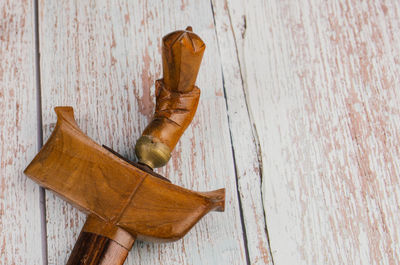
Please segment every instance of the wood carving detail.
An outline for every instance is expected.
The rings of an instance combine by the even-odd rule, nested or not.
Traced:
[[[192,32],[192,28],[188,27],[185,31],[174,31],[163,38],[162,50],[163,68],[163,78],[156,81],[156,109],[153,118],[142,134],[136,145],[136,153],[140,161],[152,168],[156,167],[160,167],[166,164],[170,158],[171,152],[186,129],[192,120],[196,112],[200,96],[200,89],[195,84],[205,48],[205,44],[197,35]]]
[[[169,90],[165,85],[163,80],[156,80],[156,110],[153,119],[143,132],[143,135],[151,136],[156,138],[173,150],[179,139],[191,122],[196,112],[200,96],[200,89],[196,86],[190,91],[184,93],[177,91]]]
[[[172,184],[136,167],[103,148],[81,132],[74,119],[72,107],[57,107],[55,110],[58,117],[57,125],[51,137],[24,172],[26,174],[43,186],[52,190],[62,197],[82,210],[93,215],[107,223],[117,226],[140,239],[150,241],[173,241],[181,238],[197,223],[199,219],[212,210],[222,211],[224,207],[225,190],[221,189],[216,191],[205,193],[191,191]]]
[[[135,151],[139,159],[139,164],[131,162],[108,148],[97,144],[80,130],[74,118],[72,107],[55,107],[58,119],[57,124],[50,138],[24,172],[44,187],[50,189],[67,201],[89,214],[88,218],[69,260],[68,264],[106,264],[123,263],[136,238],[149,241],[173,241],[181,238],[205,215],[210,211],[224,211],[225,189],[208,192],[194,192],[172,184],[165,178],[153,172],[152,169],[166,164],[175,145],[194,117],[200,97],[200,90],[195,84],[205,47],[204,43],[189,27],[184,31],[172,32],[163,38],[163,64],[164,78],[156,81],[156,110],[152,120],[136,143]]]

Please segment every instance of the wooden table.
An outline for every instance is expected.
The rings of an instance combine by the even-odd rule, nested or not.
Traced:
[[[45,1],[1,0],[0,8],[0,264],[65,264],[86,216],[26,178],[22,171],[49,136],[56,122],[53,106],[70,105],[75,108],[79,126],[95,141],[108,145],[129,158],[134,160],[134,144],[150,118],[154,107],[154,81],[161,76],[160,37],[173,30],[191,25],[208,45],[197,83],[202,90],[201,102],[193,123],[181,139],[168,166],[160,171],[176,184],[195,190],[227,189],[226,212],[207,215],[183,240],[170,244],[136,243],[127,260],[126,264],[373,264],[400,264],[400,33],[400,1],[273,0],[265,1],[214,0],[210,1]]]

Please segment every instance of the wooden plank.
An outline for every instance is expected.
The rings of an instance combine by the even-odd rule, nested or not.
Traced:
[[[35,54],[35,37],[33,13],[33,1],[7,1],[0,1],[0,111],[0,164],[0,264],[42,264],[41,235],[41,217],[39,197],[39,186],[25,176],[23,170],[35,155],[38,149],[37,132],[36,89]]]
[[[222,67],[224,82],[224,91],[226,98],[232,144],[234,147],[234,151],[237,178],[241,201],[241,206],[247,239],[247,245],[250,264],[272,264],[273,262],[270,251],[266,226],[264,209],[262,199],[262,177],[260,168],[259,143],[257,132],[253,130],[253,126],[248,109],[242,76],[242,70],[240,66],[236,45],[232,22],[229,11],[227,7],[227,1],[212,1]]]
[[[265,210],[274,264],[400,264],[400,215],[399,204],[400,189],[399,180],[400,142],[399,50],[400,10],[399,1],[255,1],[243,7],[240,0],[227,2],[238,47],[246,92],[262,150],[263,190]]]
[[[134,159],[134,144],[150,118],[154,105],[154,80],[161,76],[160,38],[169,31],[185,28],[189,23],[208,45],[198,79],[198,84],[202,89],[202,95],[197,113],[193,122],[174,151],[172,160],[167,167],[159,172],[168,176],[175,183],[194,190],[209,190],[227,187],[226,213],[213,213],[205,217],[183,240],[169,244],[158,244],[136,243],[125,264],[246,264],[246,257],[237,194],[234,168],[223,88],[221,69],[210,3],[202,1],[190,3],[174,1],[159,3],[144,1],[126,3],[122,1],[84,2],[63,1],[53,2],[40,2],[40,36],[44,135],[48,138],[56,120],[52,107],[59,105],[71,105],[75,108],[79,126],[96,141],[107,145],[129,158]],[[47,205],[49,264],[64,264],[84,222],[85,216],[48,192],[46,201]]]

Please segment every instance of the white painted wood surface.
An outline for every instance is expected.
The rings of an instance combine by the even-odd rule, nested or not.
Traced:
[[[260,171],[260,156],[259,141],[257,133],[254,129],[249,113],[248,108],[249,108],[243,80],[241,67],[237,51],[231,16],[225,1],[212,1],[213,6],[215,26],[218,38],[219,50],[221,59],[224,84],[224,90],[227,106],[232,144],[234,152],[238,189],[240,195],[242,212],[246,234],[249,262],[254,265],[259,264],[273,264],[272,256],[270,251],[262,197],[262,174]]]
[[[48,138],[56,122],[53,106],[72,105],[75,109],[79,127],[96,141],[107,145],[134,160],[134,144],[150,118],[154,107],[154,80],[161,76],[160,39],[165,33],[191,25],[208,45],[197,83],[202,90],[201,102],[193,123],[181,139],[168,166],[160,171],[176,184],[195,190],[227,189],[226,213],[209,213],[183,240],[170,244],[136,243],[125,264],[400,264],[400,184],[400,99],[399,90],[400,66],[400,3],[396,1],[318,1],[258,0],[248,2],[236,0],[186,1],[101,1],[39,1],[40,68],[44,141]],[[39,187],[23,176],[22,171],[38,149],[37,131],[34,11],[32,2],[0,0],[0,141],[0,264],[42,264],[41,236],[48,241],[48,264],[65,264],[86,217],[50,192],[46,193],[47,236],[40,232]]]
[[[32,159],[38,150],[37,139],[36,88],[35,49],[34,18],[33,3],[26,1],[6,1],[0,1],[0,166],[0,264],[42,264],[41,239],[41,216],[39,200],[39,186],[24,176],[23,171],[27,165]]]
[[[253,1],[244,7],[242,1],[230,1],[225,4],[231,15],[248,101],[259,138],[262,152],[263,197],[273,259],[275,264],[400,264],[399,162],[400,116],[399,78],[400,74],[399,1],[305,1]]]

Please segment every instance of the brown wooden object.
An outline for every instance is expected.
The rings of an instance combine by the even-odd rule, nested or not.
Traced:
[[[129,252],[129,251],[114,241],[104,236],[92,233],[82,231],[79,236],[71,255],[67,263],[67,265],[81,264],[94,265],[100,264],[105,265],[122,265],[124,262]]]
[[[157,105],[154,117],[138,142],[136,151],[142,158],[139,164],[129,161],[113,151],[96,143],[80,130],[74,118],[72,107],[55,107],[58,119],[55,129],[47,142],[26,169],[24,173],[46,188],[51,190],[89,215],[67,264],[123,264],[124,261],[136,238],[148,241],[173,241],[182,238],[204,215],[213,210],[224,211],[225,189],[208,192],[196,192],[171,184],[167,179],[151,170],[155,165],[160,165],[158,151],[167,146],[169,153],[192,119],[198,103],[199,91],[194,85],[205,44],[195,35],[189,31],[179,31],[167,35],[163,40],[164,44],[163,52],[164,72],[167,82],[157,80]],[[195,62],[196,65],[189,64],[187,60]],[[173,43],[182,43],[177,46]]]
[[[135,240],[135,237],[114,225],[110,223],[102,221],[93,215],[90,214],[81,232],[69,258],[67,265],[82,264],[87,264],[118,265],[122,265],[124,262]]]
[[[192,32],[192,28],[188,27],[185,31],[175,31],[163,37],[162,50],[163,74],[163,79],[156,80],[156,110],[153,118],[142,134],[136,145],[136,153],[140,161],[148,165],[153,168],[165,165],[168,161],[171,153],[179,139],[191,122],[195,114],[198,104],[200,96],[200,89],[194,85],[195,83],[205,48],[205,44],[197,35]]]

